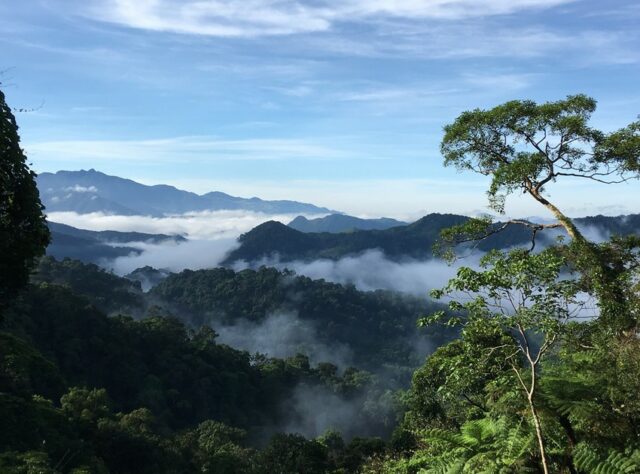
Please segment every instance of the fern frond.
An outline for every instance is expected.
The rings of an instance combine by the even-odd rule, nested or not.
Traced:
[[[574,462],[576,467],[581,471],[591,474],[627,474],[640,472],[640,449],[636,449],[628,452],[623,452],[615,450],[610,450],[605,453],[601,453],[584,444],[579,444],[576,448],[574,454]]]

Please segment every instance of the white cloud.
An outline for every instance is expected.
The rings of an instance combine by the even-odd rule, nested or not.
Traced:
[[[102,265],[120,275],[125,275],[136,269],[147,266],[151,266],[155,268],[168,270],[172,272],[179,272],[185,269],[190,269],[194,270],[212,268],[218,266],[228,253],[239,245],[235,238],[220,238],[213,240],[189,240],[185,242],[157,244],[143,243],[127,243],[127,247],[134,247],[142,250],[142,254],[119,257],[113,260],[102,262]]]
[[[110,22],[138,29],[220,37],[246,37],[268,35],[279,35],[327,31],[341,23],[364,21],[381,17],[416,19],[454,20],[507,14],[530,9],[543,9],[569,3],[575,0],[407,0],[345,0],[341,2],[286,0],[277,1],[265,0],[100,0],[85,10],[84,14],[96,20]]]
[[[447,281],[455,276],[457,270],[462,264],[466,266],[477,266],[479,255],[475,255],[459,261],[456,265],[450,265],[442,260],[435,259],[429,260],[421,260],[408,259],[399,262],[387,258],[381,250],[372,249],[356,256],[350,256],[335,260],[321,259],[310,262],[297,261],[289,262],[282,262],[273,259],[260,261],[255,266],[266,265],[282,269],[286,268],[313,279],[321,279],[342,284],[354,284],[359,290],[368,291],[383,289],[403,292],[425,297],[430,289],[439,288],[445,285]],[[247,267],[246,262],[237,262],[234,267],[239,270]]]
[[[25,145],[28,153],[37,156],[39,160],[55,158],[67,161],[106,160],[117,160],[129,162],[133,160],[155,163],[209,162],[213,160],[271,160],[294,159],[338,159],[357,156],[362,157],[355,152],[335,148],[312,140],[298,139],[256,139],[228,140],[205,136],[183,136],[160,139],[128,140],[75,140],[35,142]]]
[[[235,321],[234,325],[214,325],[214,328],[219,335],[218,341],[235,348],[255,353],[265,354],[271,357],[282,358],[294,356],[299,353],[309,356],[311,364],[316,364],[320,362],[330,362],[344,369],[352,363],[352,352],[347,346],[337,343],[330,346],[321,342],[318,336],[319,330],[312,322],[300,319],[296,313],[286,312],[277,312],[268,315],[261,322],[253,322],[243,319]]]
[[[76,185],[65,188],[65,191],[69,192],[82,193],[95,193],[99,190],[94,186],[91,186],[87,187],[76,184]]]
[[[210,240],[234,238],[260,224],[269,220],[276,220],[286,224],[298,214],[289,214],[273,215],[248,211],[203,211],[163,217],[139,216],[109,215],[99,212],[84,214],[80,214],[73,212],[52,212],[47,215],[50,221],[62,223],[79,228],[99,231],[110,230],[129,232],[133,231],[156,234],[175,234],[184,235],[194,239],[203,239]]]

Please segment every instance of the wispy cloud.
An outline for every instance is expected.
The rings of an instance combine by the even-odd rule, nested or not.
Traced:
[[[102,0],[85,9],[85,14],[97,20],[110,22],[133,28],[189,34],[224,37],[247,37],[267,35],[279,35],[326,31],[341,23],[349,23],[387,16],[396,18],[452,20],[508,14],[523,10],[548,8],[569,3],[574,0],[485,0],[481,2],[474,0],[414,0],[401,2],[394,0],[345,0],[341,2],[319,1],[284,0],[276,2],[267,0]]]
[[[461,92],[460,88],[434,89],[426,86],[424,87],[416,87],[374,88],[366,90],[356,90],[338,95],[338,99],[349,102],[368,102],[406,100],[417,100],[429,97],[446,95]]]
[[[138,140],[81,140],[49,141],[27,144],[26,148],[29,154],[41,161],[53,158],[58,159],[63,158],[68,161],[96,161],[113,160],[167,163],[206,162],[221,160],[287,160],[296,159],[327,160],[365,157],[357,152],[325,145],[317,140],[291,139],[253,139],[229,140],[203,136],[186,136],[173,138]]]
[[[420,21],[405,21],[394,19],[375,23],[375,28],[366,35],[350,35],[346,33],[305,37],[297,44],[302,48],[339,55],[395,59],[404,58],[435,60],[461,60],[471,58],[518,59],[532,59],[551,56],[561,58],[566,63],[575,64],[586,59],[593,63],[607,64],[637,62],[637,33],[633,31],[617,32],[604,29],[565,30],[529,22],[517,28],[494,20],[465,20],[449,23],[438,22],[426,24]]]

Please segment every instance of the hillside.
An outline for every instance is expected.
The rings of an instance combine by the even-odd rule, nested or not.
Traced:
[[[144,185],[131,180],[109,175],[91,169],[76,171],[59,171],[55,173],[41,173],[37,178],[37,182],[43,204],[48,212],[76,212],[81,214],[95,212],[124,215],[147,215],[159,217],[170,214],[178,214],[197,211],[242,210],[274,214],[289,213],[327,214],[333,211],[310,204],[287,200],[267,201],[255,197],[249,198],[236,197],[220,192],[211,192],[201,195],[192,192],[184,191],[168,185]]]
[[[382,230],[362,230],[345,233],[312,233],[302,232],[274,221],[267,222],[256,227],[238,238],[241,245],[227,256],[224,263],[229,265],[238,260],[257,263],[268,263],[271,258],[283,261],[326,259],[339,259],[346,256],[359,254],[369,249],[381,249],[387,257],[398,260],[409,258],[416,259],[424,259],[432,257],[432,246],[438,240],[441,230],[464,222],[468,217],[451,214],[430,214],[413,223]],[[596,240],[603,240],[614,234],[625,235],[640,233],[640,214],[624,216],[595,216],[575,219],[576,224]],[[513,246],[530,244],[531,233],[523,226],[511,225],[500,232],[477,243],[475,247],[481,251],[487,251],[493,249],[505,249]],[[556,231],[549,231],[537,235],[537,242],[542,245],[550,243],[561,234]],[[494,225],[499,228],[500,223]]]
[[[239,239],[241,246],[229,254],[224,263],[229,264],[239,260],[255,262],[265,259],[278,257],[281,261],[325,259],[338,259],[345,256],[357,254],[370,249],[380,249],[390,258],[400,259],[405,258],[424,259],[432,256],[432,246],[438,238],[442,229],[465,222],[466,217],[452,214],[430,214],[411,224],[382,230],[357,231],[349,233],[303,233],[276,222],[267,222],[242,235]],[[514,245],[526,242],[530,235],[521,228],[511,226],[503,232],[480,243],[478,247],[483,250]]]
[[[367,292],[358,291],[354,286],[345,286],[295,275],[291,272],[267,268],[236,272],[222,267],[210,270],[186,271],[168,276],[150,291],[149,299],[166,305],[174,314],[181,315],[195,328],[208,323],[218,331],[224,326],[235,325],[242,321],[244,330],[256,332],[256,339],[266,335],[255,327],[260,326],[276,340],[281,337],[278,344],[286,344],[286,326],[292,325],[292,333],[312,332],[318,335],[299,342],[302,350],[306,344],[319,348],[333,358],[338,351],[346,352],[344,359],[369,370],[379,370],[385,364],[411,366],[419,362],[424,355],[419,347],[438,345],[454,333],[436,328],[426,332],[416,329],[417,318],[434,310],[435,305],[424,300],[383,291]],[[282,316],[272,325],[268,325],[273,316]],[[313,359],[315,354],[307,353]]]
[[[408,223],[389,218],[364,219],[342,214],[331,214],[331,215],[319,218],[309,219],[303,216],[298,216],[287,225],[296,230],[307,233],[312,232],[324,232],[335,233],[350,232],[358,230],[381,230],[404,225]]]
[[[153,234],[134,232],[102,231],[93,231],[76,228],[68,225],[52,222],[47,222],[51,233],[51,241],[47,249],[47,255],[61,259],[66,258],[76,259],[90,263],[99,263],[106,260],[143,252],[138,248],[126,244],[135,243],[152,243],[156,244],[170,242],[184,242],[185,238],[177,235]]]
[[[329,364],[312,367],[304,356],[254,359],[249,354],[216,342],[216,334],[207,328],[192,331],[177,319],[155,312],[139,322],[124,316],[108,317],[91,305],[88,299],[56,284],[38,284],[29,286],[0,320],[0,414],[2,418],[0,472],[136,472],[140,473],[175,472],[286,472],[274,456],[302,449],[316,449],[321,465],[347,466],[361,463],[367,454],[357,447],[341,447],[352,459],[337,463],[321,444],[299,436],[279,434],[264,447],[277,430],[305,420],[314,421],[313,415],[293,406],[299,390],[308,390],[363,413],[353,424],[355,431],[387,430],[384,412],[361,410],[366,398],[382,395],[369,374],[351,368],[340,374]],[[64,461],[65,469],[45,469],[49,465],[58,467]],[[371,440],[380,450],[385,448],[381,441]],[[23,461],[30,469],[18,469]]]

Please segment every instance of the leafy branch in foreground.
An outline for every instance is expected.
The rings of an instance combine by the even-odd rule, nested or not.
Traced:
[[[453,320],[463,326],[463,337],[469,332],[485,331],[489,328],[496,328],[512,338],[510,342],[486,348],[489,356],[497,351],[505,351],[505,360],[515,376],[515,381],[526,401],[537,440],[541,463],[544,473],[549,472],[545,447],[545,441],[537,403],[539,388],[539,367],[544,357],[563,336],[568,327],[567,322],[578,317],[586,302],[580,299],[580,286],[574,278],[560,276],[566,265],[565,259],[554,250],[546,250],[538,254],[532,254],[523,250],[515,250],[508,253],[494,251],[482,258],[480,271],[465,267],[459,269],[455,278],[449,281],[446,287],[432,292],[434,298],[454,297],[449,306],[451,310],[466,313],[465,317]],[[434,324],[446,317],[444,312],[439,312],[419,322],[423,325]]]

